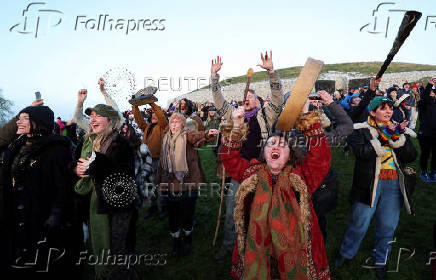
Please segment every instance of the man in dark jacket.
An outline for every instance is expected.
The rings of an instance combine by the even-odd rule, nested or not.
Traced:
[[[436,182],[436,97],[435,92],[436,78],[432,78],[429,82],[422,95],[421,94],[421,99],[418,103],[419,117],[420,121],[419,134],[419,142],[421,149],[420,163],[421,173],[421,179],[426,182]],[[428,172],[427,164],[430,155],[432,155],[430,170]]]
[[[362,92],[360,96],[361,99],[359,103],[356,105],[351,104],[350,109],[348,112],[348,114],[354,123],[358,123],[365,122],[369,116],[369,112],[367,108],[370,102],[376,95],[376,90],[381,80],[382,79],[371,79],[369,88],[366,92]]]
[[[326,243],[327,237],[327,214],[336,207],[339,184],[337,178],[337,174],[331,167],[329,172],[312,196],[313,206],[318,219],[318,223],[324,239],[324,243]],[[334,102],[332,96],[327,92],[323,90],[318,92],[320,99],[320,102],[324,105],[322,110],[329,110],[332,116],[331,122],[333,118],[335,122],[334,129],[328,129],[328,127],[322,123],[323,128],[326,129],[325,134],[330,147],[339,147],[352,132],[353,130],[353,122],[339,103]]]
[[[342,265],[346,259],[351,259],[355,256],[368,228],[373,215],[376,214],[376,229],[373,256],[376,267],[376,274],[378,278],[385,279],[386,275],[386,262],[391,248],[390,244],[399,220],[400,211],[403,204],[410,215],[414,213],[411,203],[411,186],[408,179],[409,170],[404,165],[415,160],[417,152],[408,136],[416,137],[415,133],[407,127],[407,120],[399,124],[391,122],[393,112],[391,99],[379,95],[370,102],[370,116],[367,122],[354,124],[354,130],[349,142],[356,157],[352,187],[350,196],[353,202],[351,219],[335,263],[338,267]]]

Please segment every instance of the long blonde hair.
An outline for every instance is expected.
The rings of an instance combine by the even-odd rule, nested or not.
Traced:
[[[107,117],[105,117],[109,119],[109,121],[106,127],[103,132],[99,135],[97,135],[93,142],[93,146],[92,151],[96,152],[100,152],[101,146],[101,145],[107,138],[107,137],[113,133],[113,131],[118,131],[119,123],[119,121]],[[90,136],[95,135],[97,134],[93,133],[91,127],[89,131],[86,136],[87,137],[92,137]]]

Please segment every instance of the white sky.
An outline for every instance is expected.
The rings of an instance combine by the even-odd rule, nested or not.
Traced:
[[[374,18],[371,13],[382,1],[345,1],[341,0],[307,1],[169,1],[87,1],[83,0],[61,1],[48,0],[27,13],[27,31],[32,32],[38,14],[41,19],[37,39],[33,33],[22,34],[24,19],[21,12],[31,1],[14,0],[3,4],[0,13],[0,88],[7,99],[14,101],[14,113],[29,104],[34,98],[34,92],[39,90],[48,105],[63,119],[71,118],[75,106],[77,93],[80,88],[87,87],[89,92],[85,106],[91,106],[104,101],[98,90],[97,79],[112,67],[125,67],[135,75],[138,90],[144,86],[144,77],[151,77],[156,81],[161,77],[172,77],[178,89],[178,80],[191,77],[206,85],[203,79],[210,76],[210,60],[218,54],[222,56],[224,64],[220,73],[224,77],[243,75],[250,66],[259,72],[260,51],[272,50],[275,69],[303,65],[308,56],[331,63],[366,61],[383,61],[391,47],[404,13],[387,11],[391,9],[417,10],[422,12],[423,16],[393,61],[429,64],[436,64],[436,54],[434,50],[436,35],[436,8],[433,1],[392,1],[393,5],[383,5],[378,12],[377,34],[368,33],[373,27]],[[101,13],[115,19],[165,19],[163,31],[131,31],[127,36],[124,30],[100,31],[85,29],[83,24],[78,24],[78,30],[74,31],[77,16],[82,15],[89,19],[97,19]],[[172,98],[196,88],[195,82],[191,82],[191,89],[185,80],[180,91],[158,91],[159,104],[164,105]],[[63,13],[38,12],[37,9],[54,9]],[[390,20],[387,38],[384,33],[388,15]],[[57,22],[59,16],[63,19],[59,26],[47,27]],[[367,23],[372,23],[360,33],[360,28]],[[435,16],[429,19],[425,30],[426,16]],[[17,23],[21,24],[9,31]]]

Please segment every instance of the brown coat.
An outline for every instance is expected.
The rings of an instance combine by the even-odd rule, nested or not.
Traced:
[[[185,177],[183,189],[180,183],[175,177],[171,178],[167,178],[162,175],[162,167],[160,162],[159,167],[159,185],[161,191],[165,191],[178,192],[190,189],[194,190],[198,189],[198,184],[204,182],[204,174],[198,153],[197,148],[201,146],[206,142],[211,140],[215,137],[208,136],[208,131],[191,131],[187,130],[186,140],[187,140],[186,154],[189,173],[187,177]]]
[[[163,138],[169,127],[166,119],[161,108],[157,105],[153,103],[150,104],[158,119],[158,124],[149,131],[148,131],[151,125],[146,123],[139,110],[138,106],[132,106],[132,111],[134,115],[135,121],[140,129],[144,132],[143,137],[141,141],[147,145],[151,153],[153,159],[159,159],[161,150],[161,143]]]

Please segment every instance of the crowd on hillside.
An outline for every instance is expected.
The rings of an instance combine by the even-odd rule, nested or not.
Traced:
[[[300,112],[294,112],[296,121],[290,131],[279,130],[284,126],[277,119],[290,117],[283,109],[287,101],[296,100],[292,92],[284,93],[278,72],[274,68],[271,53],[261,54],[261,66],[268,74],[270,91],[264,100],[251,88],[249,80],[240,100],[226,101],[222,95],[219,78],[222,61],[219,56],[211,63],[211,88],[213,99],[201,105],[185,98],[174,101],[165,109],[153,102],[142,108],[132,104],[131,110],[122,112],[106,92],[104,79],[99,80],[100,90],[107,103],[83,109],[88,91],[79,90],[73,119],[66,122],[54,117],[53,111],[39,98],[0,128],[0,270],[15,276],[51,279],[65,278],[80,279],[84,265],[80,265],[83,251],[110,260],[94,264],[96,279],[138,279],[135,267],[115,260],[119,257],[135,254],[137,211],[146,207],[145,219],[156,214],[162,219],[167,217],[173,257],[189,254],[194,247],[195,209],[200,187],[205,181],[204,170],[197,150],[205,144],[214,146],[218,175],[226,183],[223,234],[223,242],[214,257],[218,262],[232,253],[231,275],[237,279],[330,279],[330,271],[324,244],[327,238],[327,214],[336,207],[339,184],[337,177],[341,170],[333,170],[331,163],[331,148],[338,147],[354,154],[355,164],[350,196],[352,203],[350,220],[337,256],[330,263],[340,268],[355,256],[374,215],[376,220],[373,259],[376,277],[386,279],[386,264],[403,205],[409,214],[414,214],[412,195],[418,177],[427,184],[436,183],[436,78],[431,78],[425,86],[421,83],[396,85],[384,90],[378,87],[382,79],[371,79],[369,84],[345,92],[321,90],[309,96]],[[421,150],[419,161],[420,170],[416,171],[409,165],[418,157],[417,148]],[[149,87],[142,90],[137,96],[154,94],[158,89]],[[418,137],[419,147],[415,147],[410,139]]]

